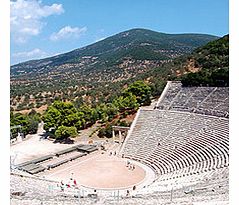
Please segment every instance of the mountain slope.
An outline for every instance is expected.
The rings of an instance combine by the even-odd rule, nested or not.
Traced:
[[[197,64],[200,69],[199,72],[194,73],[190,73],[182,77],[182,82],[184,86],[197,86],[201,85],[206,86],[217,86],[215,87],[224,86],[229,86],[229,35],[227,35],[222,38],[218,40],[213,41],[202,47],[195,50],[190,58]]]
[[[70,52],[47,58],[39,60],[33,60],[11,66],[11,97],[22,95],[31,94],[40,98],[47,93],[54,98],[52,93],[60,93],[73,98],[83,91],[89,91],[111,82],[120,82],[129,79],[134,78],[141,73],[147,72],[155,67],[159,67],[163,64],[171,61],[179,56],[191,53],[196,48],[218,38],[215,36],[200,34],[166,34],[144,29],[133,29],[115,35],[98,42],[85,47],[74,50]],[[74,89],[74,96],[69,96],[69,89]],[[15,105],[20,100],[15,100]],[[27,98],[32,98],[28,96]]]
[[[133,29],[115,35],[93,44],[67,53],[44,59],[38,60],[34,60],[18,64],[11,67],[11,74],[15,75],[23,73],[32,74],[51,71],[58,66],[62,66],[68,64],[75,65],[79,72],[82,66],[88,66],[90,70],[96,67],[102,67],[118,65],[126,58],[137,60],[168,60],[183,54],[189,53],[196,48],[207,43],[208,42],[217,38],[215,36],[200,34],[170,34],[160,33],[144,29]]]
[[[166,63],[161,66],[157,68],[152,69],[148,72],[137,76],[138,79],[146,79],[152,83],[150,84],[154,84],[155,90],[154,95],[160,95],[161,91],[161,84],[167,80],[181,80],[184,86],[201,86],[199,85],[208,86],[229,86],[229,35],[226,35],[221,38],[210,42],[205,45],[200,47],[196,49],[190,54],[185,55],[175,58],[172,62]]]

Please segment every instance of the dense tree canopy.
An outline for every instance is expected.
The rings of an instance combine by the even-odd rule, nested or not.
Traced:
[[[135,95],[134,95],[130,92],[126,93],[124,93],[124,96],[121,96],[113,100],[113,104],[121,110],[128,110],[132,109],[137,110],[139,106],[139,103],[138,103]]]
[[[195,50],[191,57],[201,69],[198,73],[190,73],[183,76],[181,80],[184,86],[206,86],[225,87],[229,86],[229,35],[227,35],[222,38],[218,40],[210,42],[206,45]]]
[[[135,81],[134,83],[130,84],[128,88],[124,90],[123,95],[125,97],[129,96],[130,93],[136,96],[137,103],[139,103],[141,105],[149,105],[151,101],[150,102],[151,93],[151,89],[149,85],[148,85],[143,81]]]
[[[145,104],[150,103],[151,89],[149,86],[142,81],[138,81],[128,86],[129,87],[122,92],[120,96],[115,96],[112,102],[104,103],[98,103],[93,107],[90,105],[83,102],[80,98],[73,103],[71,102],[56,101],[49,106],[43,117],[44,123],[45,121],[44,127],[46,131],[51,131],[54,136],[58,139],[62,139],[74,136],[79,130],[84,129],[92,125],[97,121],[101,123],[108,123],[106,127],[100,131],[100,136],[110,136],[111,131],[109,131],[110,127],[110,122],[119,114],[124,116],[129,113],[136,112],[140,104]]]
[[[32,111],[28,114],[22,114],[18,113],[14,114],[13,112],[10,112],[10,125],[11,127],[20,125],[22,127],[20,128],[15,128],[11,129],[12,137],[16,137],[18,132],[25,134],[23,135],[31,134],[35,134],[37,131],[38,127],[38,123],[41,121],[40,117],[41,116],[34,111]]]
[[[208,86],[221,87],[225,87],[229,86],[229,69],[227,68],[222,68],[224,69],[220,69],[212,71],[206,70],[206,69],[196,73],[190,73],[182,77],[182,82],[183,86]]]
[[[44,125],[44,129],[47,131],[49,131],[50,128],[54,128],[58,126],[60,124],[61,120],[61,115],[60,111],[59,111],[55,108],[52,106],[50,106],[47,110],[47,111],[43,117],[44,123],[45,123]]]
[[[55,135],[56,139],[64,139],[70,137],[75,137],[77,135],[77,131],[76,127],[72,126],[74,127],[69,127],[61,125],[62,126],[59,126],[55,132]]]

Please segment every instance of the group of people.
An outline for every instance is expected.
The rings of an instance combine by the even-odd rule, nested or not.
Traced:
[[[126,197],[130,197],[130,191],[128,189],[126,192]],[[136,190],[136,186],[134,185],[132,189],[133,189],[134,192]]]
[[[117,152],[116,154],[116,151],[112,152],[112,150],[109,154],[111,157],[111,155],[114,156],[112,155],[116,156]]]
[[[135,165],[131,163],[131,162],[127,160],[126,164],[126,168],[127,166],[129,170],[134,170],[135,169]]]
[[[64,183],[63,180],[61,180],[60,185],[61,191],[64,191],[65,188],[77,188],[77,184],[76,179],[73,179],[73,177],[71,177],[68,183]]]

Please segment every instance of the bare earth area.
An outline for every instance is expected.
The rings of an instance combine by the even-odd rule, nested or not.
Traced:
[[[48,105],[42,105],[41,107],[37,108],[33,108],[35,111],[41,114],[43,114],[45,110],[47,110]],[[14,113],[16,113],[27,114],[31,112],[32,109],[24,109],[26,110],[14,111]]]
[[[80,162],[68,166],[59,170],[54,169],[48,173],[50,174],[45,176],[46,178],[59,181],[63,180],[64,182],[68,182],[71,175],[76,179],[77,183],[83,186],[95,188],[124,188],[131,187],[140,183],[144,179],[146,174],[144,169],[136,165],[134,170],[130,169],[126,166],[126,160],[122,159],[115,156],[109,156],[107,152],[104,154],[99,154]]]
[[[70,147],[73,146],[72,144],[67,144],[53,143],[53,141],[42,139],[42,134],[44,134],[43,125],[44,124],[40,124],[38,130],[37,134],[31,135],[28,136],[24,141],[11,145],[10,150],[11,157],[14,158],[14,164],[18,164],[26,161],[41,157],[46,155],[55,153],[56,152]],[[75,144],[74,145],[78,144],[79,144],[79,142]]]
[[[39,137],[40,138],[36,133],[36,135],[32,135],[31,138],[25,141],[11,146],[10,150],[11,154],[15,159],[14,164],[18,164],[23,162],[37,158],[50,154],[52,154],[58,151],[71,147],[73,145],[65,144],[58,144],[60,143],[55,144],[52,142],[47,140],[43,140],[39,141]]]
[[[64,164],[50,170],[46,170],[36,175],[57,181],[62,181],[65,183],[69,183],[70,178],[74,178],[77,182],[77,185],[83,186],[88,188],[101,189],[126,189],[130,187],[137,186],[143,182],[147,174],[145,169],[132,161],[131,168],[126,166],[127,163],[126,159],[120,158],[116,155],[115,155],[109,153],[118,153],[120,147],[119,144],[113,142],[112,139],[106,141],[106,139],[97,139],[97,137],[88,138],[89,134],[93,130],[97,128],[97,124],[88,129],[81,132],[79,137],[74,139],[74,144],[65,144],[55,143],[47,139],[42,139],[44,132],[43,123],[38,125],[39,127],[37,134],[29,136],[23,141],[11,145],[11,155],[13,160],[13,164],[18,164],[47,155],[56,153],[57,152],[79,144],[87,144],[90,139],[96,142],[104,142],[107,151],[97,151],[70,162]],[[51,164],[79,154],[77,152],[73,152],[64,155],[59,158],[56,157],[51,160]],[[49,162],[47,161],[40,164],[46,167]]]

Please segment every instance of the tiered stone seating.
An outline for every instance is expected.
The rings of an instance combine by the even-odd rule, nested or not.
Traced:
[[[152,184],[142,189],[134,191],[130,190],[130,196],[126,196],[126,190],[120,190],[120,196],[115,195],[119,191],[99,192],[97,190],[97,198],[88,197],[92,191],[84,190],[84,195],[82,189],[73,189],[71,188],[67,191],[61,191],[58,182],[37,178],[39,177],[32,177],[16,174],[11,174],[10,180],[11,190],[11,204],[24,205],[30,204],[34,205],[43,204],[47,204],[51,205],[58,204],[80,204],[84,205],[97,204],[143,204],[147,205],[154,204],[191,204],[193,198],[193,203],[202,203],[206,204],[210,203],[217,204],[228,204],[229,188],[228,171],[229,173],[228,166],[215,171],[211,171],[193,176],[190,175],[183,178],[172,179],[167,181],[164,181],[160,178]],[[81,198],[77,197],[81,196]]]
[[[163,110],[171,110],[184,111],[193,112],[201,114],[212,115],[220,117],[229,117],[229,108],[228,104],[229,100],[229,87],[182,87],[181,82],[171,82],[169,81],[166,87],[167,87],[165,92],[159,100],[156,107]]]
[[[168,82],[165,89],[163,93],[159,99],[158,103],[157,103],[156,107],[160,109],[168,109],[168,108],[172,101],[176,96],[179,91],[180,91],[182,83],[178,81],[174,82],[176,81],[168,81]],[[161,100],[163,100],[163,103],[161,103]]]
[[[127,138],[123,151],[124,157],[139,161],[151,167],[159,176],[171,173],[175,177],[181,177],[190,174],[194,174],[211,170],[226,166],[228,166],[229,146],[229,141],[228,118],[221,118],[193,113],[185,112],[158,110],[139,110],[140,114],[134,127],[131,136]]]
[[[78,196],[78,190],[73,188],[65,188],[65,191],[62,191],[59,185],[59,182],[49,180],[41,179],[37,177],[32,177],[21,175],[15,174],[11,174],[10,178],[11,196],[11,204],[18,204],[16,205],[27,204],[35,205],[43,204],[47,204],[51,205],[56,204],[78,204],[79,201]],[[87,202],[84,204],[91,204],[93,200],[81,199],[81,203]]]
[[[120,153],[126,158],[138,161],[150,167],[156,174],[152,184],[143,185],[145,188],[132,192],[130,197],[125,196],[124,190],[116,190],[121,195],[115,198],[115,194],[109,192],[105,195],[98,191],[100,204],[179,204],[203,203],[207,204],[211,203],[216,204],[228,204],[229,186],[228,188],[229,164],[229,139],[228,88],[208,87],[182,87],[181,82],[168,82],[164,91],[156,106],[159,109],[149,110],[139,110],[137,116],[121,149]],[[63,195],[59,188],[49,192],[49,187],[57,187],[57,183],[30,177],[20,177],[14,174],[11,178],[11,196],[15,201],[11,204],[25,204],[21,202],[31,199],[31,205],[37,200],[35,204],[39,204],[43,202],[47,204],[57,204],[59,198],[59,203],[70,204],[95,204],[96,201],[93,202],[86,197],[75,200],[74,194]],[[97,150],[97,147],[93,145],[78,145],[58,153],[58,156],[67,154],[65,159],[54,157],[60,161],[55,161],[51,168],[82,156],[82,154],[73,155],[74,153],[66,154],[74,151],[84,152],[84,154]],[[30,171],[39,169],[39,162],[49,159],[44,157],[33,162],[29,161],[20,165]],[[22,196],[14,197],[18,191]]]
[[[136,193],[132,193],[132,196],[128,197],[125,196],[120,198],[120,201],[112,197],[105,200],[105,204],[112,204],[112,205],[116,203],[120,205],[127,204],[146,204],[144,205],[159,204],[165,205],[168,204],[181,204],[183,205],[188,204],[192,204],[192,200],[196,204],[219,204],[224,205],[228,204],[229,196],[229,181],[227,177],[227,179],[223,178],[222,180],[218,179],[208,180],[203,180],[199,183],[190,183],[183,181],[178,181],[175,184],[175,179],[172,180],[172,185],[168,185],[168,181],[162,185],[162,181],[153,183],[153,185],[141,190]],[[190,176],[190,178],[195,178],[194,176]],[[180,184],[184,184],[183,186]]]

